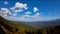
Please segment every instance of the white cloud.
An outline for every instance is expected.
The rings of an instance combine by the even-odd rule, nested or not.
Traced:
[[[25,11],[20,9],[18,10],[13,10],[16,12],[20,12]]]
[[[23,3],[16,2],[15,7],[15,8],[19,8],[24,9],[22,8],[27,9],[28,9],[27,4],[23,4]]]
[[[13,15],[8,8],[1,8],[0,15],[4,17],[12,16]]]
[[[18,9],[20,10],[14,10],[14,14],[13,12],[12,16],[16,16],[19,12],[23,12],[25,10]]]
[[[26,11],[28,9],[27,4],[23,4],[23,3],[16,2],[15,6],[11,7],[10,9],[14,12],[13,16],[17,15],[18,12],[23,12],[25,8]],[[18,7],[18,11],[17,9]]]
[[[6,0],[4,3],[5,4],[9,4]]]
[[[11,17],[7,18],[6,19],[14,21],[22,21],[26,19],[24,17],[16,18],[18,17],[9,16]]]
[[[35,18],[36,18],[40,17],[40,13],[36,13],[36,14],[30,17]]]
[[[29,15],[23,15],[28,18],[31,16]]]
[[[9,15],[5,15],[2,17],[7,17]]]
[[[27,4],[23,4],[23,3],[16,2],[15,6],[11,7],[10,9],[10,10],[9,9],[7,8],[1,8],[0,15],[5,16],[3,17],[10,15],[11,19],[12,18],[16,16],[18,12],[23,12],[25,8],[26,11],[28,9]],[[7,0],[6,2],[5,0],[4,4],[8,4]],[[14,13],[11,13],[11,10],[10,12],[11,9],[12,11]],[[24,16],[29,17],[27,15]],[[17,10],[17,8],[18,8],[18,9]]]
[[[13,12],[14,11],[18,13],[19,12],[23,12],[25,8],[26,11],[28,9],[27,4],[23,4],[23,3],[16,2],[15,6],[14,6],[10,8]],[[19,8],[18,9],[18,10],[15,9]]]
[[[25,20],[25,18],[17,18],[17,20]]]
[[[28,9],[27,4],[23,4],[23,3],[16,2],[15,6],[11,7],[10,9],[6,8],[1,8],[0,15],[1,13],[3,17],[9,20],[11,20],[16,21],[14,20],[19,21],[42,21],[40,20],[44,21],[42,20],[48,20],[52,18],[48,18],[42,17],[39,15],[42,13],[37,13],[38,10],[40,10],[36,7],[32,8],[34,9],[34,12],[36,12],[33,16],[29,14],[33,14],[32,13],[28,11],[24,13],[26,14],[24,16],[22,13],[22,16],[21,14],[19,18],[16,17],[18,13],[19,12],[23,12],[23,11]],[[14,11],[13,12],[12,14],[10,10]],[[9,15],[10,13],[10,16],[7,15]],[[8,18],[5,17],[7,16]],[[51,14],[50,12],[49,14]]]
[[[11,16],[16,16],[18,12],[23,12],[25,8],[26,11],[28,9],[27,4],[23,4],[23,3],[16,2],[15,6],[11,7],[10,10],[11,10],[15,13]],[[18,9],[17,10],[17,8],[18,8]]]
[[[31,12],[27,12],[24,14],[29,15],[31,14]]]
[[[36,15],[40,15],[40,13],[36,13]]]
[[[9,13],[9,9],[5,8],[1,8],[1,14],[4,15],[8,15]]]
[[[29,18],[31,16],[29,15],[23,15],[20,17],[25,18]]]
[[[14,10],[15,10],[15,7],[12,7],[9,9]]]
[[[15,14],[11,15],[15,17],[17,14],[18,13],[13,13]]]
[[[34,9],[34,12],[38,12],[36,11],[40,10],[36,7],[32,8]]]

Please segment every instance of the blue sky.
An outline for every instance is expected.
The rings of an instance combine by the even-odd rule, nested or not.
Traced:
[[[58,0],[54,0],[56,1],[52,0],[34,0],[36,1],[30,0],[13,0],[15,1],[11,0],[0,0],[0,15],[6,19],[14,21],[45,21],[57,19],[60,19],[60,1]]]

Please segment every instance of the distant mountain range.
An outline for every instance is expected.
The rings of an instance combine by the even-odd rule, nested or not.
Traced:
[[[53,26],[60,25],[60,19],[56,19],[56,20],[47,21],[43,21],[31,22],[19,22],[17,23],[21,23],[32,26],[33,27],[40,28],[44,27]]]
[[[58,19],[50,21],[43,21],[31,22],[21,22],[13,21],[9,21],[0,16],[0,32],[1,30],[0,34],[2,34],[9,33],[7,34],[11,33],[15,34],[13,33],[26,34],[42,34],[40,33],[45,34],[58,34],[59,33],[60,34],[60,19]],[[56,27],[56,25],[57,25],[57,26]],[[51,26],[51,27],[50,28],[50,26]],[[46,28],[45,29],[45,27],[46,27]],[[40,28],[41,28],[41,29],[40,30]]]
[[[60,25],[60,19],[55,19],[57,20],[47,21],[38,21],[33,23],[32,25],[38,27],[39,28],[44,27],[53,26]]]
[[[16,24],[20,23],[18,24],[22,25],[20,24],[24,25],[33,26],[31,27],[39,28],[51,26],[60,25],[60,19],[55,19],[57,20],[46,21],[42,21],[30,22],[22,22],[12,21],[8,21]],[[0,16],[0,19],[1,21],[5,19]]]

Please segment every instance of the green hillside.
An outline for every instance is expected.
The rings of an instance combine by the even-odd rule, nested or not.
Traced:
[[[27,31],[32,32],[34,30],[35,31],[37,29],[33,29],[33,27],[26,25],[18,23],[13,23],[1,17],[0,18],[0,25],[1,25],[7,29],[9,31],[6,33],[11,32],[15,32],[17,29],[19,33],[20,31],[20,34],[23,34],[21,33],[25,34],[25,31],[29,32]]]
[[[12,23],[12,22],[5,19],[0,16],[0,34],[60,34],[60,25],[56,26],[54,26],[44,27],[40,29],[36,29],[36,28],[28,25],[17,23]]]

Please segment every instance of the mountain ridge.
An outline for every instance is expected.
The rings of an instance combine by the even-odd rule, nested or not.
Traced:
[[[37,28],[41,27],[40,28],[44,27],[53,26],[60,25],[60,19],[56,19],[56,20],[47,21],[43,21],[31,22],[23,22],[21,23],[25,24],[36,27]],[[20,23],[19,21],[18,23]]]

